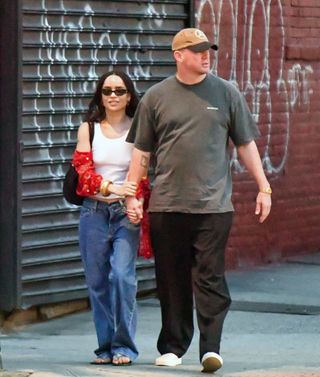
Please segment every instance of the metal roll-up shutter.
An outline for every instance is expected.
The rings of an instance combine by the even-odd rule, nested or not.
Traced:
[[[135,82],[138,91],[142,94],[151,86],[174,72],[175,68],[170,49],[170,42],[173,35],[187,24],[189,17],[189,0],[165,1],[124,1],[38,0],[23,0],[22,35],[23,84],[22,135],[22,173],[21,296],[21,307],[87,297],[87,292],[78,247],[78,225],[79,209],[68,204],[62,197],[62,181],[75,146],[76,132],[92,95],[97,78],[104,72],[116,67],[125,70]],[[138,260],[139,294],[155,289],[153,261]]]

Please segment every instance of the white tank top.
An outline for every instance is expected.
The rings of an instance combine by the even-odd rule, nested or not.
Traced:
[[[108,138],[102,133],[100,123],[95,123],[94,136],[92,144],[93,162],[94,160],[95,169],[98,174],[102,175],[103,179],[112,181],[115,185],[122,185],[127,175],[131,158],[131,154],[133,149],[133,144],[125,142],[128,132],[128,131],[122,136],[118,138]],[[105,198],[99,192],[94,198]],[[117,197],[117,196],[113,194],[107,197],[109,199]]]

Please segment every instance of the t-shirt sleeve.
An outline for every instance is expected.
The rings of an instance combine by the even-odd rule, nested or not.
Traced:
[[[236,97],[233,102],[231,108],[230,121],[230,136],[233,142],[237,146],[247,144],[261,135],[255,121],[254,120],[244,96],[239,92],[238,92]]]
[[[152,152],[154,149],[156,141],[155,139],[154,124],[154,116],[152,106],[148,105],[144,100],[141,100],[138,106],[134,116],[130,130],[127,136],[126,141],[133,144],[138,149],[147,152]]]

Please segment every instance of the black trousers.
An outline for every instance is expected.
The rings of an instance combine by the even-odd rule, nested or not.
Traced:
[[[200,361],[205,352],[214,352],[219,353],[223,323],[231,303],[230,295],[225,278],[225,250],[232,222],[233,213],[204,214],[162,213],[150,213],[150,223],[152,243],[155,255],[155,263],[157,287],[161,308],[162,326],[157,345],[160,354],[172,352],[180,357],[187,351],[193,336],[193,296],[195,301],[198,325],[200,332]]]

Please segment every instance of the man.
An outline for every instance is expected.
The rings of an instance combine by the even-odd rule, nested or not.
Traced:
[[[187,350],[193,337],[193,293],[200,333],[200,359],[204,372],[214,372],[222,366],[223,360],[219,353],[223,323],[231,302],[225,278],[224,255],[232,220],[233,208],[231,201],[232,187],[228,143],[230,137],[242,161],[257,183],[258,189],[255,212],[261,223],[267,218],[271,207],[271,189],[263,170],[259,154],[254,139],[259,133],[243,97],[234,86],[210,73],[209,49],[214,47],[202,31],[189,27],[176,34],[171,45],[177,68],[176,75],[168,78],[149,89],[140,102],[127,141],[135,143],[129,174],[129,180],[138,182],[147,172],[151,152],[155,152],[155,179],[149,206],[151,235],[155,256],[156,279],[162,314],[162,326],[157,345],[161,356],[155,360],[155,365],[175,366],[181,364],[183,355]],[[133,197],[127,197],[128,217],[136,224],[142,217],[141,204]]]

